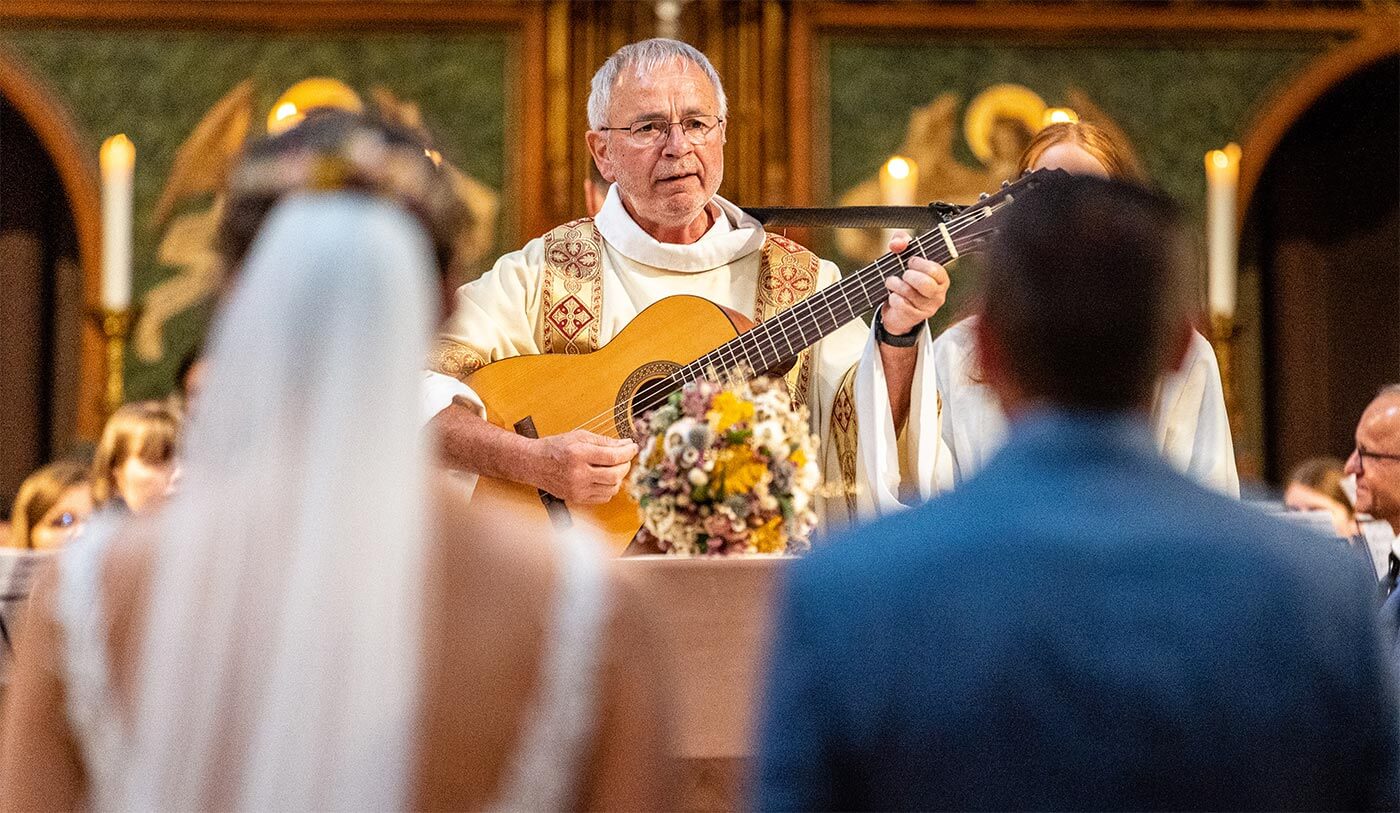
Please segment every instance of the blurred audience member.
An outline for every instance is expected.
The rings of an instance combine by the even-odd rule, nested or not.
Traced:
[[[1400,384],[1393,384],[1382,389],[1362,414],[1355,433],[1355,448],[1346,462],[1345,472],[1356,477],[1356,513],[1368,516],[1377,524],[1390,527],[1392,540],[1400,530]],[[1400,575],[1400,559],[1396,556],[1392,542],[1388,557],[1388,569],[1382,577],[1382,593],[1389,595],[1382,609],[1382,621],[1392,645],[1392,657],[1400,665],[1400,591],[1396,590],[1397,579]]]
[[[1217,359],[1209,341],[1192,330],[1185,360],[1179,368],[1166,374],[1156,392],[1151,411],[1154,442],[1160,453],[1181,471],[1229,496],[1239,496],[1239,481]],[[934,341],[934,361],[943,409],[941,428],[944,440],[952,452],[955,483],[960,484],[983,467],[1006,440],[1006,417],[974,364],[975,315],[952,326]],[[1131,158],[1104,130],[1088,122],[1067,122],[1047,125],[1032,140],[1022,156],[1018,172],[1039,169],[1062,169],[1073,174],[1137,182],[1141,180]],[[1112,278],[1105,281],[1108,291],[1118,290]],[[1189,311],[1179,316],[1189,322]]]
[[[93,508],[88,466],[75,461],[58,461],[36,471],[25,479],[18,491],[12,515],[13,527],[8,546],[38,550],[55,549],[65,544],[80,530]]]
[[[757,803],[760,809],[1395,809],[1400,758],[1392,674],[1380,648],[1366,569],[1340,546],[1319,545],[1308,532],[1250,509],[1178,472],[1157,454],[1148,420],[1158,380],[1180,364],[1191,343],[1192,265],[1181,219],[1163,198],[1124,184],[1082,177],[1050,181],[1018,198],[993,245],[976,341],[978,365],[1011,421],[1008,445],[959,490],[837,540],[791,568],[784,591],[762,731]]]
[[[92,494],[94,503],[99,507],[122,506],[137,514],[147,512],[157,506],[171,492],[175,476],[179,418],[166,404],[153,401],[127,403],[119,408],[107,422],[95,453],[92,471]]]
[[[1283,500],[1287,508],[1293,511],[1325,511],[1330,515],[1337,537],[1354,538],[1358,533],[1353,509],[1342,487],[1342,481],[1345,477],[1343,461],[1330,457],[1311,458],[1297,466],[1289,476]]]
[[[0,774],[2,808],[231,809],[467,809],[658,808],[667,776],[651,766],[666,749],[657,660],[637,621],[647,614],[613,579],[599,549],[579,538],[565,544],[438,481],[432,474],[434,440],[423,432],[416,389],[434,321],[442,315],[444,278],[421,209],[404,209],[383,178],[432,183],[421,149],[396,149],[361,119],[329,146],[298,147],[288,140],[258,145],[234,175],[233,202],[265,171],[320,178],[314,192],[286,192],[262,212],[209,341],[210,381],[188,429],[187,477],[158,519],[115,529],[96,522],[65,557],[53,592],[36,594],[6,711]]]
[[[1356,477],[1356,511],[1387,522],[1400,534],[1400,384],[1386,386],[1369,405],[1359,421],[1355,436],[1356,446],[1346,463],[1345,472]]]

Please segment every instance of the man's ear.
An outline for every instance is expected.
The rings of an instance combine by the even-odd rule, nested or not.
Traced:
[[[605,133],[590,130],[585,133],[585,139],[591,155],[600,173],[605,180],[611,183],[616,181],[615,173],[613,172],[608,154],[608,140]]]

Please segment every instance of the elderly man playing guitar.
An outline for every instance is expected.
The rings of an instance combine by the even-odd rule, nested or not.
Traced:
[[[565,224],[500,259],[486,275],[458,290],[456,311],[445,325],[425,391],[448,465],[483,476],[482,484],[514,483],[525,504],[554,503],[556,521],[626,497],[618,493],[638,448],[630,439],[629,416],[656,402],[656,388],[729,337],[789,311],[749,342],[733,341],[717,360],[738,359],[762,373],[770,362],[792,362],[785,375],[795,395],[810,407],[813,430],[823,441],[823,469],[832,494],[821,508],[828,523],[896,509],[901,489],[927,498],[951,480],[947,451],[940,451],[939,409],[925,321],[943,305],[950,280],[941,264],[918,257],[900,261],[902,272],[875,278],[877,316],[873,330],[859,320],[859,303],[843,309],[852,297],[792,308],[840,279],[839,269],[789,240],[765,233],[759,223],[716,193],[723,178],[726,102],[720,79],[705,55],[680,41],[655,39],[624,46],[592,77],[587,142],[601,173],[613,184],[598,217]],[[610,524],[636,529],[636,512],[623,506]],[[541,354],[533,369],[500,360]],[[593,354],[597,368],[577,367],[581,354]],[[903,237],[891,249],[905,250]]]

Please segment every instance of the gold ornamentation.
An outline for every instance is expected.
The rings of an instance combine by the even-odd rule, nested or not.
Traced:
[[[799,302],[816,292],[820,262],[816,255],[799,244],[780,235],[768,234],[762,248],[760,271],[756,291],[755,315],[760,322],[769,319]],[[810,385],[812,374],[812,350],[808,348],[802,351],[795,365],[785,377],[794,404],[808,405],[810,401]]]
[[[1040,130],[1047,105],[1040,96],[1030,89],[1018,84],[1004,83],[985,88],[969,103],[964,119],[964,135],[974,155],[985,164],[991,165],[1002,157],[1001,153],[1013,151],[996,144],[998,127],[1005,126],[1005,122],[1018,122],[1030,136]],[[1012,157],[1018,157],[1022,144]]]
[[[427,366],[431,370],[463,380],[476,371],[487,364],[487,359],[471,347],[451,339],[441,338],[430,352]]]
[[[836,453],[840,473],[844,486],[843,490],[851,518],[856,516],[856,465],[858,442],[858,417],[855,405],[854,387],[857,365],[853,365],[845,374],[842,379],[833,402],[829,433],[831,440],[831,447]]]
[[[582,354],[596,351],[600,344],[603,285],[602,277],[601,242],[591,218],[582,218],[552,229],[543,237],[545,266],[542,287],[542,318],[540,322],[540,345],[546,353]]]

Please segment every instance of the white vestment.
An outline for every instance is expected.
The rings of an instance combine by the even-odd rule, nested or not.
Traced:
[[[1191,344],[1181,369],[1160,381],[1151,414],[1157,448],[1169,462],[1204,485],[1234,497],[1239,497],[1239,481],[1217,360],[1207,339],[1193,331]],[[959,484],[980,470],[1006,440],[1006,418],[991,391],[973,377],[973,316],[949,328],[933,342],[934,365],[943,406],[942,436],[951,452],[954,481]]]
[[[853,394],[858,422],[855,503],[858,516],[871,517],[898,509],[901,489],[925,499],[952,484],[948,451],[942,450],[936,381],[930,364],[932,343],[927,330],[920,336],[908,426],[898,439],[893,425],[882,362],[871,329],[856,319],[821,340],[813,347],[811,397],[812,428],[823,444],[824,474],[831,491],[840,492],[842,481],[835,453],[830,450],[832,406],[845,373],[858,363]],[[646,307],[667,296],[691,294],[754,316],[764,234],[761,224],[718,195],[710,205],[716,222],[697,243],[681,245],[658,242],[632,220],[614,187],[594,222],[603,246],[602,267],[603,290],[600,345],[610,340]],[[443,339],[460,344],[486,362],[539,352],[542,283],[545,268],[544,241],[537,237],[520,250],[503,256],[487,274],[459,289],[455,311],[443,328]],[[428,373],[424,391],[426,416],[435,415],[460,393],[484,409],[465,383],[442,373]],[[821,502],[823,522],[851,520],[846,497],[838,492]],[[818,288],[834,283],[841,274],[833,263],[821,261]],[[901,484],[900,454],[909,462],[908,482]]]

